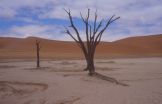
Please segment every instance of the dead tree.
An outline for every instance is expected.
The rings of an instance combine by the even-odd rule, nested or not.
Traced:
[[[85,42],[81,39],[80,34],[73,21],[73,16],[72,18],[71,11],[69,10],[65,10],[68,15],[70,21],[70,25],[68,29],[67,27],[65,27],[66,31],[65,31],[77,44],[81,49],[82,50],[86,60],[87,64],[87,68],[84,70],[88,70],[89,71],[89,75],[93,75],[95,73],[94,58],[96,48],[99,43],[100,43],[101,39],[102,36],[104,32],[108,27],[109,25],[121,17],[115,17],[115,15],[111,16],[105,23],[104,22],[103,18],[100,22],[97,22],[98,17],[97,12],[95,12],[95,16],[93,24],[89,22],[91,21],[89,20],[90,16],[90,9],[88,9],[88,12],[86,17],[84,18],[81,12],[80,14],[81,18],[84,24],[85,24],[85,28],[86,42]],[[71,28],[74,30],[75,34],[72,34],[72,33],[69,28]],[[103,22],[105,24],[103,27]]]
[[[37,68],[41,67],[40,66],[40,52],[41,46],[40,45],[40,41],[36,40],[36,44],[35,42],[36,46],[36,49],[37,61],[36,60]]]

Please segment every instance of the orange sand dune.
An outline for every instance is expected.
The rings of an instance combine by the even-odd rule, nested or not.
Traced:
[[[22,39],[23,38],[15,38],[1,37],[0,40],[0,58],[34,58],[35,56],[35,41],[40,39],[42,48],[41,49],[41,57],[44,58],[83,58],[81,51],[74,42],[61,41],[42,39],[43,38],[30,37]],[[162,35],[151,35],[149,36],[144,36],[132,37],[116,41],[112,42],[103,42],[97,47],[96,56],[98,58],[118,57],[147,57],[162,56]]]

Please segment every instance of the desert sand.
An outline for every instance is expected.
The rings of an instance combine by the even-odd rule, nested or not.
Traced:
[[[74,42],[61,41],[44,39],[35,37],[21,38],[13,38],[1,37],[0,40],[0,57],[1,59],[12,58],[23,58],[21,59],[28,58],[35,58],[36,50],[35,41],[38,40],[41,42],[41,46],[42,46],[40,53],[41,54],[41,58],[54,59],[78,59],[82,58],[83,60],[84,56],[83,57],[82,52]],[[95,57],[98,58],[102,58],[123,57],[162,57],[162,36],[160,33],[160,35],[140,36],[136,37],[132,37],[119,40],[111,42],[102,42],[97,46]]]
[[[119,81],[123,83],[130,85],[128,86],[123,86],[93,77],[88,76],[87,72],[82,71],[86,65],[84,60],[41,60],[41,68],[37,69],[36,66],[35,60],[17,59],[6,59],[0,60],[0,104],[162,104],[162,58],[117,58],[115,59],[96,59],[95,62],[97,72],[107,76],[115,78]]]
[[[162,35],[152,35],[150,36],[146,36],[132,37],[112,42],[102,42],[97,48],[95,56],[95,62],[96,72],[108,77],[115,78],[120,84],[113,83],[93,76],[89,76],[88,72],[82,71],[86,66],[85,60],[83,55],[81,51],[74,42],[50,40],[35,37],[21,38],[13,38],[1,37],[0,40],[0,104],[162,104]],[[41,41],[41,47],[40,55],[41,59],[40,68],[36,68],[36,50],[35,41],[37,40]]]

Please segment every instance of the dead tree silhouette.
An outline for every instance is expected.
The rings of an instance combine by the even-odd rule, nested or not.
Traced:
[[[95,16],[93,24],[89,22],[92,22],[89,20],[90,16],[90,9],[88,9],[88,12],[86,17],[84,18],[81,12],[80,14],[81,18],[85,26],[86,42],[84,42],[80,36],[80,34],[78,30],[73,21],[73,18],[71,14],[71,11],[69,10],[64,9],[68,15],[70,21],[70,25],[68,29],[68,27],[65,27],[65,33],[67,33],[77,44],[81,49],[83,53],[87,63],[87,66],[85,70],[89,71],[89,75],[92,76],[96,76],[98,78],[112,82],[118,84],[125,86],[129,86],[126,84],[122,83],[118,81],[114,78],[108,77],[101,74],[95,72],[94,60],[94,56],[95,54],[96,48],[101,41],[101,39],[105,30],[107,29],[109,25],[113,23],[115,21],[119,19],[121,17],[115,17],[115,15],[112,16],[106,21],[104,27],[103,24],[104,20],[103,19],[99,22],[97,22],[98,17],[97,12],[95,12]],[[69,28],[73,28],[72,29],[74,32],[74,34],[71,32]]]
[[[100,43],[101,39],[102,36],[104,32],[108,27],[109,25],[121,17],[115,17],[115,15],[114,15],[106,22],[105,26],[103,26],[102,30],[101,27],[102,27],[104,20],[103,22],[103,18],[98,24],[97,21],[98,16],[96,11],[95,13],[95,17],[93,25],[89,23],[91,22],[89,20],[90,14],[90,9],[88,9],[88,12],[86,17],[85,19],[82,15],[82,13],[80,13],[81,17],[82,20],[85,25],[86,29],[85,27],[86,37],[86,42],[83,42],[83,41],[80,36],[80,34],[78,30],[74,24],[73,20],[70,9],[69,11],[65,10],[69,17],[70,23],[72,25],[68,26],[71,27],[74,31],[76,35],[75,37],[74,34],[71,33],[69,28],[64,28],[66,29],[66,33],[73,38],[73,39],[81,49],[83,51],[87,64],[87,68],[84,70],[88,70],[90,75],[93,75],[95,73],[94,58],[96,48],[99,43]]]
[[[40,52],[41,46],[40,45],[40,41],[36,40],[36,44],[35,42],[36,46],[36,49],[37,61],[36,60],[37,68],[41,67],[40,66]]]

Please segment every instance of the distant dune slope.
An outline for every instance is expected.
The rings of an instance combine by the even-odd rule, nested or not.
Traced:
[[[72,42],[62,41],[50,40],[34,37],[30,37],[22,39],[23,38],[16,38],[0,37],[0,58],[34,58],[35,56],[35,41],[40,39],[42,48],[41,49],[41,57],[44,58],[82,58],[83,56],[80,49],[77,47],[76,43]],[[162,35],[151,35],[149,36],[143,36],[133,37],[127,38],[112,42],[101,42],[101,43],[97,48],[96,55],[94,55],[98,58],[117,57],[145,57],[162,56]]]

